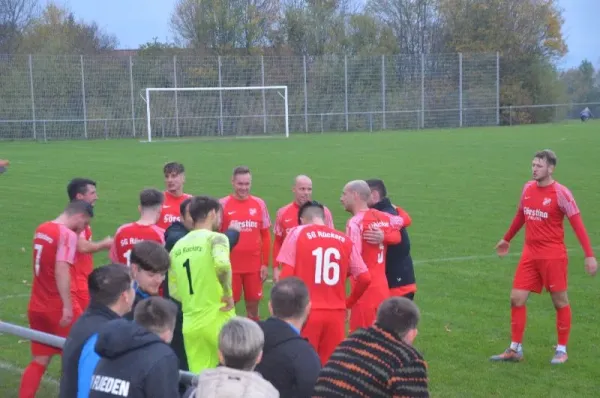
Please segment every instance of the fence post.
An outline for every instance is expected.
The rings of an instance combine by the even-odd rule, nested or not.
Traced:
[[[262,91],[263,113],[263,133],[266,134],[267,132],[267,118],[266,107],[265,84],[265,79],[264,60],[264,56],[262,55],[260,56],[261,60],[261,79]]]
[[[82,86],[82,93],[83,107],[84,129],[84,135],[86,139],[88,138],[87,125],[87,119],[86,98],[85,85],[84,64],[83,55],[80,55],[81,72]]]
[[[129,70],[130,78],[131,100],[131,104],[132,126],[132,132],[134,138],[136,135],[135,111],[135,100],[134,91],[133,70],[133,65],[132,56],[129,56]]]
[[[345,126],[347,132],[349,130],[348,109],[348,85],[347,64],[347,55],[345,55],[344,58],[344,69],[345,89]]]
[[[496,51],[496,125],[500,125],[500,53]]]
[[[385,130],[386,128],[386,91],[385,70],[385,55],[381,55],[381,66],[382,82],[381,80],[382,88],[382,129]]]
[[[180,135],[179,122],[178,101],[178,93],[176,89],[174,92],[175,111],[176,133],[177,137],[181,136]],[[178,88],[177,81],[177,57],[175,54],[173,57],[173,63],[174,71],[173,69],[174,77],[174,88]]]
[[[220,109],[219,130],[219,134],[222,135],[224,130],[223,127],[223,99],[222,95],[223,91],[219,89],[219,101]],[[221,56],[218,56],[218,75],[219,87],[222,87],[222,81],[221,60]]]
[[[29,71],[30,84],[31,102],[32,109],[33,131],[33,139],[37,141],[36,120],[36,114],[35,101],[34,90],[33,69],[32,56],[30,53],[28,57]]]
[[[421,52],[421,126],[419,127],[424,128],[425,126],[425,54]]]
[[[307,68],[306,55],[304,55],[303,57],[303,61],[304,83],[304,110],[305,128],[305,132],[308,133],[308,103],[307,82]]]
[[[463,127],[463,56],[462,52],[458,54],[459,56],[459,127]]]

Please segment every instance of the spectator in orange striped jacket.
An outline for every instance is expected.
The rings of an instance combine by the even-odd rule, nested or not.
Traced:
[[[394,245],[389,245],[387,249],[386,258],[386,275],[391,296],[402,296],[407,298],[413,300],[417,289],[413,262],[410,252],[410,240],[406,228],[410,226],[412,221],[408,213],[398,206],[392,204],[391,200],[387,197],[387,191],[384,182],[379,179],[371,179],[366,181],[371,190],[371,199],[368,206],[389,214],[401,216],[404,220],[404,225],[401,230],[401,243]]]
[[[414,302],[403,297],[389,297],[379,306],[375,324],[368,328],[358,329],[339,345],[319,374],[313,394],[313,398],[354,398],[362,397],[393,398],[397,397],[416,398],[429,398],[427,365],[423,357],[412,345],[417,333],[417,327],[420,316],[419,311]]]

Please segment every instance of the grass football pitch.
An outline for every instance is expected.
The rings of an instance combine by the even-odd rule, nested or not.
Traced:
[[[97,179],[99,196],[93,227],[95,240],[114,233],[119,225],[136,219],[138,194],[143,187],[163,187],[162,164],[173,159],[186,164],[186,193],[220,196],[230,193],[230,174],[234,166],[246,163],[253,171],[253,193],[265,199],[273,218],[278,207],[290,202],[292,177],[303,172],[314,179],[314,197],[331,207],[337,228],[343,229],[348,216],[338,203],[343,184],[352,179],[379,177],[386,181],[390,197],[410,213],[414,223],[409,229],[418,282],[416,301],[423,313],[416,344],[428,361],[432,396],[439,397],[573,397],[597,396],[600,341],[598,306],[598,280],[585,275],[582,252],[567,222],[565,227],[570,256],[570,294],[573,310],[573,326],[569,348],[570,361],[560,367],[549,364],[556,341],[555,313],[547,294],[530,298],[524,346],[525,362],[516,364],[493,364],[487,358],[504,350],[510,340],[509,292],[522,241],[522,232],[515,240],[509,258],[497,259],[492,248],[510,225],[523,183],[530,178],[530,161],[535,150],[551,147],[560,158],[555,177],[573,191],[594,245],[600,249],[600,220],[594,206],[600,204],[599,123],[450,130],[351,134],[295,135],[288,139],[190,141],[146,143],[130,140],[35,143],[2,142],[0,157],[11,159],[11,168],[0,177],[0,320],[25,325],[31,274],[31,234],[37,225],[58,215],[66,203],[66,183],[75,175]],[[22,369],[29,362],[29,343],[4,334],[0,338],[0,397],[16,397]],[[55,359],[37,397],[56,397],[59,361]],[[106,253],[95,256],[96,265],[107,263]],[[268,315],[263,302],[262,317]]]

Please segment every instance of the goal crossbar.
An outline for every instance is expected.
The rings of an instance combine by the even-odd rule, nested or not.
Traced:
[[[284,92],[283,98],[284,102],[285,130],[285,135],[287,139],[289,136],[289,122],[288,99],[288,86],[280,86],[251,86],[229,87],[192,87],[170,88],[145,88],[146,95],[145,95],[148,138],[148,142],[152,142],[151,123],[151,118],[150,95],[151,92],[179,92],[202,91],[252,91],[275,90],[283,90]]]

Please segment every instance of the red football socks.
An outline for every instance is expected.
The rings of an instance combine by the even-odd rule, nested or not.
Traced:
[[[512,306],[511,309],[511,341],[517,343],[521,344],[523,340],[523,337],[526,324],[526,319],[527,315],[526,306],[522,306],[516,307]]]
[[[558,339],[558,346],[567,346],[569,338],[571,328],[571,324],[572,314],[570,304],[561,308],[556,308],[556,323]]]
[[[42,379],[46,370],[46,367],[38,362],[32,361],[25,370],[23,374],[19,391],[19,398],[34,398],[39,388]]]

